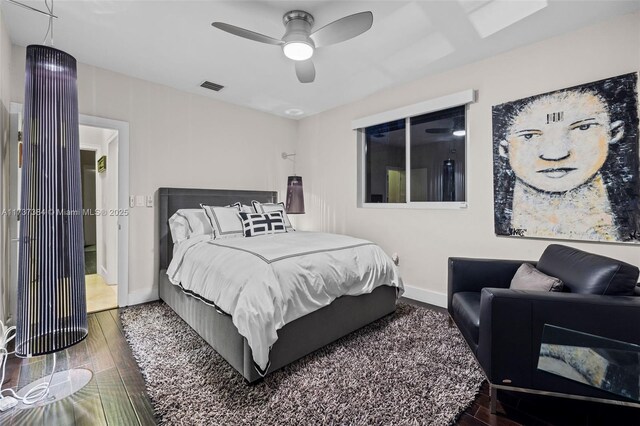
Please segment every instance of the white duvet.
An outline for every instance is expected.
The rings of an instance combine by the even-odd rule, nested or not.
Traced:
[[[393,262],[378,246],[368,241],[342,235],[296,231],[273,235],[221,240],[211,240],[210,236],[200,236],[186,240],[175,246],[174,255],[167,272],[171,282],[213,304],[230,315],[240,334],[246,338],[252,350],[254,362],[263,372],[268,368],[270,347],[278,340],[277,331],[288,323],[330,304],[335,299],[344,295],[359,295],[369,293],[383,284],[399,288],[398,297],[403,293],[402,281]]]

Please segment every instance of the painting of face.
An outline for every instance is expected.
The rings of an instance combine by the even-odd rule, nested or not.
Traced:
[[[562,192],[571,190],[583,184],[593,177],[602,166],[607,158],[610,138],[610,120],[604,101],[592,93],[568,92],[543,97],[531,103],[516,117],[508,130],[506,152],[516,177],[537,190],[551,192]],[[555,113],[558,119],[547,119]]]
[[[623,242],[640,242],[640,190],[639,186],[637,73],[625,75],[502,104],[493,107],[494,182],[494,213],[496,234],[501,235]]]

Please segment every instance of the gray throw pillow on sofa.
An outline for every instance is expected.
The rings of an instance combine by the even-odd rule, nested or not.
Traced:
[[[553,277],[547,275],[538,270],[532,265],[528,263],[523,263],[516,272],[510,284],[510,289],[525,290],[548,291],[562,291],[563,283],[560,279]]]

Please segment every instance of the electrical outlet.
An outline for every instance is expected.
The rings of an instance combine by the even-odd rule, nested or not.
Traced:
[[[133,208],[134,206],[135,208],[135,196],[131,195],[129,198],[129,207]]]
[[[153,207],[153,196],[149,195],[150,196],[146,196],[146,207]]]

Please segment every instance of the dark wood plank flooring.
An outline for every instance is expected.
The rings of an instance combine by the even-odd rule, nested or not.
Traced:
[[[27,410],[14,409],[0,414],[0,425],[134,425],[154,425],[156,422],[150,401],[146,393],[144,381],[123,334],[119,316],[117,309],[89,314],[89,335],[84,341],[64,351],[58,352],[56,371],[62,371],[71,368],[87,368],[93,372],[93,378],[87,386],[69,397],[52,404]],[[2,388],[19,389],[25,385],[50,373],[52,357],[48,355],[29,359],[11,358],[7,364],[7,373]]]
[[[83,366],[93,371],[94,376],[90,384],[69,398],[47,406],[29,410],[13,410],[0,414],[0,425],[151,425],[156,423],[152,408],[145,390],[144,381],[122,332],[122,328],[117,309],[89,315],[89,338],[58,355],[56,371]],[[565,399],[505,392],[499,392],[498,414],[492,415],[489,410],[489,389],[485,383],[475,401],[460,417],[457,424],[464,426],[496,425],[503,426],[532,425],[604,425],[609,426],[640,425],[640,409]],[[30,359],[11,358],[7,364],[7,372],[3,389],[10,387],[17,389],[47,374],[50,368],[50,356]],[[447,312],[440,308],[406,299],[402,300],[439,311]]]

